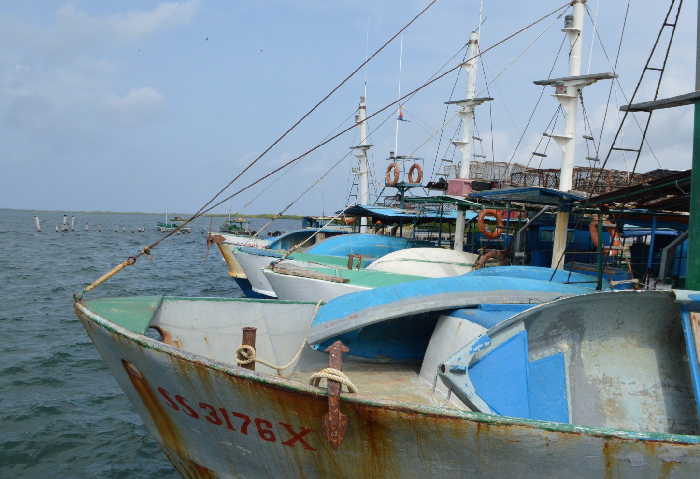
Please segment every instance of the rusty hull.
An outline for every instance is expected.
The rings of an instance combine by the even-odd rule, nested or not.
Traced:
[[[477,478],[528,477],[607,478],[700,478],[700,437],[636,433],[503,417],[456,410],[379,401],[359,395],[343,394],[339,409],[349,418],[344,441],[336,451],[322,434],[322,421],[327,409],[326,394],[300,383],[264,375],[188,353],[117,326],[76,303],[76,312],[94,343],[146,425],[179,472],[186,478],[273,478],[288,477],[389,478],[462,477]]]

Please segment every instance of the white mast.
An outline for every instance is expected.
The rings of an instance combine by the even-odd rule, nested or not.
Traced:
[[[555,139],[562,149],[562,159],[559,182],[559,190],[566,192],[571,190],[573,183],[573,172],[575,156],[577,107],[580,91],[575,85],[561,88],[561,94],[558,87],[556,95],[562,106],[565,118],[564,134]],[[581,72],[581,54],[583,39],[583,14],[584,4],[582,0],[577,0],[573,6],[573,17],[568,15],[565,18],[565,29],[571,47],[569,69],[569,76],[579,76]],[[568,238],[569,211],[558,211],[556,218],[555,231],[553,241],[551,267],[555,268],[564,263],[564,255]]]
[[[581,54],[583,42],[583,28],[584,6],[586,0],[573,0],[572,5],[573,9],[572,14],[565,17],[565,25],[563,30],[567,35],[571,48],[569,59],[569,76],[562,78],[534,82],[538,85],[550,85],[555,87],[555,96],[561,104],[565,118],[564,132],[557,134],[551,135],[562,149],[562,158],[559,182],[559,190],[563,192],[571,192],[573,185],[573,180],[576,138],[576,126],[577,112],[581,89],[594,83],[599,80],[616,78],[614,74],[609,73],[586,75],[581,75]],[[562,209],[557,213],[552,255],[551,267],[556,268],[564,264],[564,255],[566,248],[570,212]]]
[[[469,179],[470,173],[470,163],[473,151],[475,107],[486,101],[490,102],[491,98],[476,98],[477,56],[479,52],[479,35],[478,31],[473,31],[470,36],[467,55],[468,59],[462,66],[466,75],[466,99],[447,103],[456,104],[462,107],[459,112],[462,122],[462,139],[452,141],[460,151],[461,160],[457,173],[457,178],[464,179]],[[455,227],[454,250],[462,251],[463,247],[465,224],[464,209],[459,207]]]
[[[475,30],[470,36],[468,52],[467,54],[469,61],[465,62],[462,67],[465,71],[467,80],[466,99],[459,114],[462,120],[462,140],[452,142],[460,149],[461,157],[460,165],[457,178],[469,179],[470,171],[470,163],[472,156],[473,149],[474,111],[475,106],[474,102],[476,91],[477,64],[476,57],[478,53],[479,35]]]
[[[359,190],[358,199],[361,205],[369,205],[369,178],[368,151],[371,145],[367,144],[366,101],[364,96],[361,96],[355,122],[358,124],[359,136],[359,144],[352,148],[358,161],[358,186]],[[361,217],[360,233],[367,233],[368,222],[366,217]]]

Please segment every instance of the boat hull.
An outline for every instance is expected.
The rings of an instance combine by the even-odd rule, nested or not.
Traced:
[[[419,406],[400,402],[373,401],[360,395],[343,394],[340,407],[349,424],[344,440],[337,450],[332,448],[320,430],[328,405],[325,394],[300,383],[262,375],[195,355],[129,331],[93,313],[78,302],[76,312],[101,355],[147,427],[178,471],[186,478],[340,477],[345,478],[390,477],[415,478],[433,477],[518,478],[560,477],[564,472],[568,478],[683,478],[700,476],[700,448],[698,436],[678,436],[626,432],[548,422],[517,419],[438,407]]]
[[[273,261],[278,259],[272,256],[257,255],[242,251],[234,247],[232,252],[235,259],[243,270],[247,279],[250,283],[252,291],[260,295],[273,298],[277,297],[276,292],[263,273],[263,268],[267,267]]]
[[[269,268],[262,271],[275,293],[277,298],[285,300],[304,301],[308,301],[315,302],[320,300],[326,302],[336,297],[354,292],[366,290],[371,288],[354,285],[350,283],[340,283],[305,277],[283,274],[273,271]]]

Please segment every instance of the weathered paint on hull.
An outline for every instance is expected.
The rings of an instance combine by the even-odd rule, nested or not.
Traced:
[[[561,477],[576,478],[679,478],[700,477],[700,437],[632,433],[502,417],[454,410],[375,401],[355,395],[344,395],[340,408],[349,418],[349,429],[339,450],[332,449],[320,431],[322,417],[327,411],[327,400],[322,393],[298,383],[265,376],[189,354],[159,342],[128,331],[93,314],[78,303],[75,310],[96,346],[146,425],[180,473],[187,478],[338,477],[348,478],[389,477],[422,478],[426,477],[523,478]]]

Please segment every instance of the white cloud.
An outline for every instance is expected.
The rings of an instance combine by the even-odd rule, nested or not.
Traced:
[[[72,5],[67,5],[60,8],[56,15],[58,27],[91,34],[107,35],[111,34],[119,38],[133,40],[156,32],[160,30],[170,28],[189,23],[195,15],[199,7],[199,0],[191,0],[183,2],[165,2],[158,4],[153,10],[133,11],[99,17],[91,16]]]
[[[152,87],[142,87],[129,90],[124,96],[114,96],[108,99],[108,105],[116,111],[129,113],[135,111],[139,112],[150,111],[161,106],[164,101],[163,95],[157,90]]]
[[[152,120],[165,107],[166,98],[156,86],[123,84],[125,64],[118,60],[123,43],[132,41],[189,23],[199,9],[199,0],[188,0],[179,2],[163,2],[150,9],[103,15],[93,15],[72,5],[65,5],[57,10],[52,24],[43,27],[7,17],[0,17],[0,41],[14,47],[0,54],[0,115],[5,125],[30,132],[38,130],[53,131],[59,136],[72,132],[99,131],[112,124],[135,125]]]

